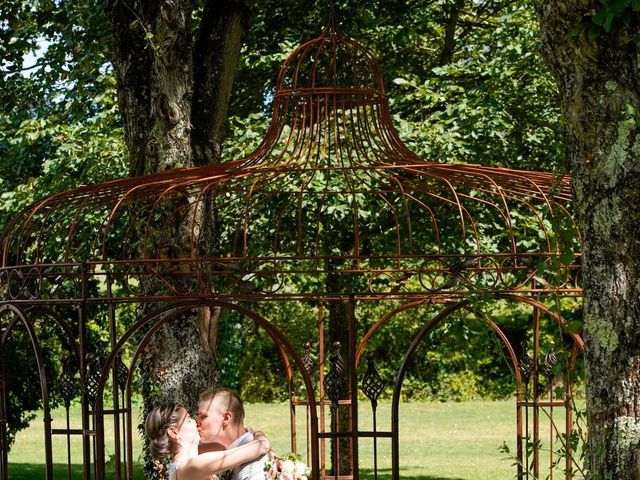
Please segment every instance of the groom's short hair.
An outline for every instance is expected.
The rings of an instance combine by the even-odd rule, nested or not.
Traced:
[[[231,412],[234,424],[239,425],[243,425],[245,413],[242,401],[237,393],[229,388],[219,387],[220,388],[211,389],[204,392],[200,395],[200,402],[215,402],[217,408]]]

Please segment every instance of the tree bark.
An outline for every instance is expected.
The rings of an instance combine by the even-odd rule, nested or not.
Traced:
[[[243,37],[248,27],[248,7],[243,0],[205,1],[202,19],[195,26],[192,17],[197,2],[186,0],[104,0],[104,7],[113,28],[113,63],[117,74],[119,106],[125,129],[125,138],[130,157],[130,172],[133,176],[149,174],[172,168],[207,164],[219,161],[234,73]],[[167,325],[151,349],[145,363],[156,381],[161,384],[160,400],[179,401],[192,408],[197,405],[199,393],[214,383],[218,310],[204,308],[190,315],[185,315]],[[188,208],[177,209],[175,205],[167,205],[167,216],[182,210],[182,219],[171,223],[158,237],[170,242],[155,247],[155,255],[161,258],[188,258],[192,255],[190,239],[192,210]],[[198,242],[200,255],[207,255],[207,249],[213,248],[212,222],[202,219],[200,232],[205,238]],[[201,208],[197,215],[212,215],[207,208]],[[142,314],[155,306],[147,305]],[[158,286],[145,285],[150,291]]]
[[[220,161],[221,145],[226,135],[225,127],[233,80],[243,39],[250,26],[251,21],[249,8],[245,1],[237,0],[213,1],[206,3],[195,47],[194,58],[194,98],[192,112],[192,139],[194,162],[197,166]],[[211,51],[218,51],[218,55],[211,55]]]
[[[602,6],[601,2],[581,0],[538,0],[536,7],[539,16],[543,54],[558,84],[568,133],[568,148],[576,211],[583,238],[583,274],[585,359],[591,476],[595,479],[631,480],[640,478],[640,238],[638,227],[638,209],[640,205],[640,139],[637,128],[640,108],[638,58],[639,15],[634,14],[627,25],[610,34],[600,29],[594,37],[592,17]]]
[[[145,150],[150,129],[151,116],[150,107],[151,99],[150,82],[152,59],[152,50],[147,48],[147,43],[144,32],[149,24],[142,19],[154,18],[153,2],[145,3],[147,10],[140,12],[140,16],[122,1],[114,3],[105,1],[103,5],[113,29],[112,62],[117,73],[117,84],[119,108],[124,126],[125,138],[129,153],[130,176],[142,175],[144,171]]]
[[[448,15],[444,30],[444,35],[441,52],[439,57],[438,66],[443,66],[448,64],[452,59],[455,52],[456,42],[456,30],[458,27],[458,22],[461,14],[465,6],[465,0],[457,0],[452,4],[450,4],[445,7]]]

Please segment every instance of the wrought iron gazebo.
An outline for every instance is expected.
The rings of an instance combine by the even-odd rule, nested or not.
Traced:
[[[561,297],[579,297],[579,254],[567,252],[561,238],[579,238],[570,213],[569,179],[546,173],[424,161],[404,146],[393,126],[380,67],[370,52],[338,29],[332,16],[322,35],[298,47],[284,63],[278,79],[271,125],[260,146],[246,158],[211,166],[181,169],[83,187],[44,198],[18,214],[1,235],[2,265],[0,272],[1,380],[15,367],[4,353],[17,328],[27,331],[38,366],[44,413],[44,445],[48,479],[53,477],[53,459],[52,438],[82,439],[84,478],[104,479],[107,448],[115,456],[115,478],[133,478],[135,421],[132,412],[132,382],[145,348],[159,330],[185,312],[213,307],[234,311],[263,329],[280,351],[290,391],[292,448],[306,454],[315,478],[359,478],[359,444],[364,440],[390,444],[392,479],[401,477],[399,413],[404,377],[419,346],[427,341],[429,333],[457,312],[466,311],[482,320],[501,342],[515,380],[515,431],[520,474],[532,460],[535,477],[543,470],[558,474],[553,460],[540,450],[542,410],[562,410],[564,434],[572,432],[571,383],[562,399],[540,386],[557,382],[548,340],[540,337],[542,322],[558,323],[556,345],[569,345],[568,369],[573,369],[583,342],[553,306]],[[426,308],[435,313],[416,331],[400,365],[395,365],[390,427],[379,429],[375,422],[376,403],[383,387],[373,356],[366,355],[369,341],[398,314]],[[292,301],[312,306],[317,315],[317,334],[306,346],[292,344],[281,326],[261,312],[261,304]],[[531,315],[525,344],[515,344],[480,304],[499,301],[528,305]],[[38,321],[54,323],[60,331],[60,343],[72,359],[58,379],[46,378],[38,335]],[[110,349],[98,362],[93,361],[86,331],[90,308],[104,312],[109,321]],[[50,396],[62,395],[68,410],[75,383],[81,390],[82,428],[55,425],[50,414]],[[7,392],[0,381],[0,479],[9,479],[6,412]],[[119,308],[131,304],[148,307],[132,327],[119,324]],[[386,311],[378,319],[358,318],[359,307],[374,302]],[[340,339],[324,323],[336,312],[344,314]],[[357,422],[364,409],[373,409],[373,425],[364,429]],[[571,478],[571,449],[566,457],[566,478]],[[377,479],[379,467],[375,453],[373,470]],[[526,444],[534,445],[530,459]]]

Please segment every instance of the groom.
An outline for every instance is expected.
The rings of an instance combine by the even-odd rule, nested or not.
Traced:
[[[202,444],[219,444],[225,448],[237,447],[253,440],[253,433],[244,427],[244,408],[241,400],[235,392],[226,388],[218,388],[204,392],[200,396],[198,418],[197,422]],[[240,465],[232,470],[230,480],[265,480],[264,466],[269,457],[265,455],[250,462]],[[201,451],[210,451],[206,448]]]

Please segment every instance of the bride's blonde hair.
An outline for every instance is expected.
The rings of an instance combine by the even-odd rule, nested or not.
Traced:
[[[183,417],[183,411],[187,411],[183,405],[175,403],[168,403],[156,407],[149,412],[145,421],[145,431],[149,441],[149,449],[152,456],[157,464],[164,464],[169,456],[176,454],[177,444],[168,436],[168,429],[177,426]]]

